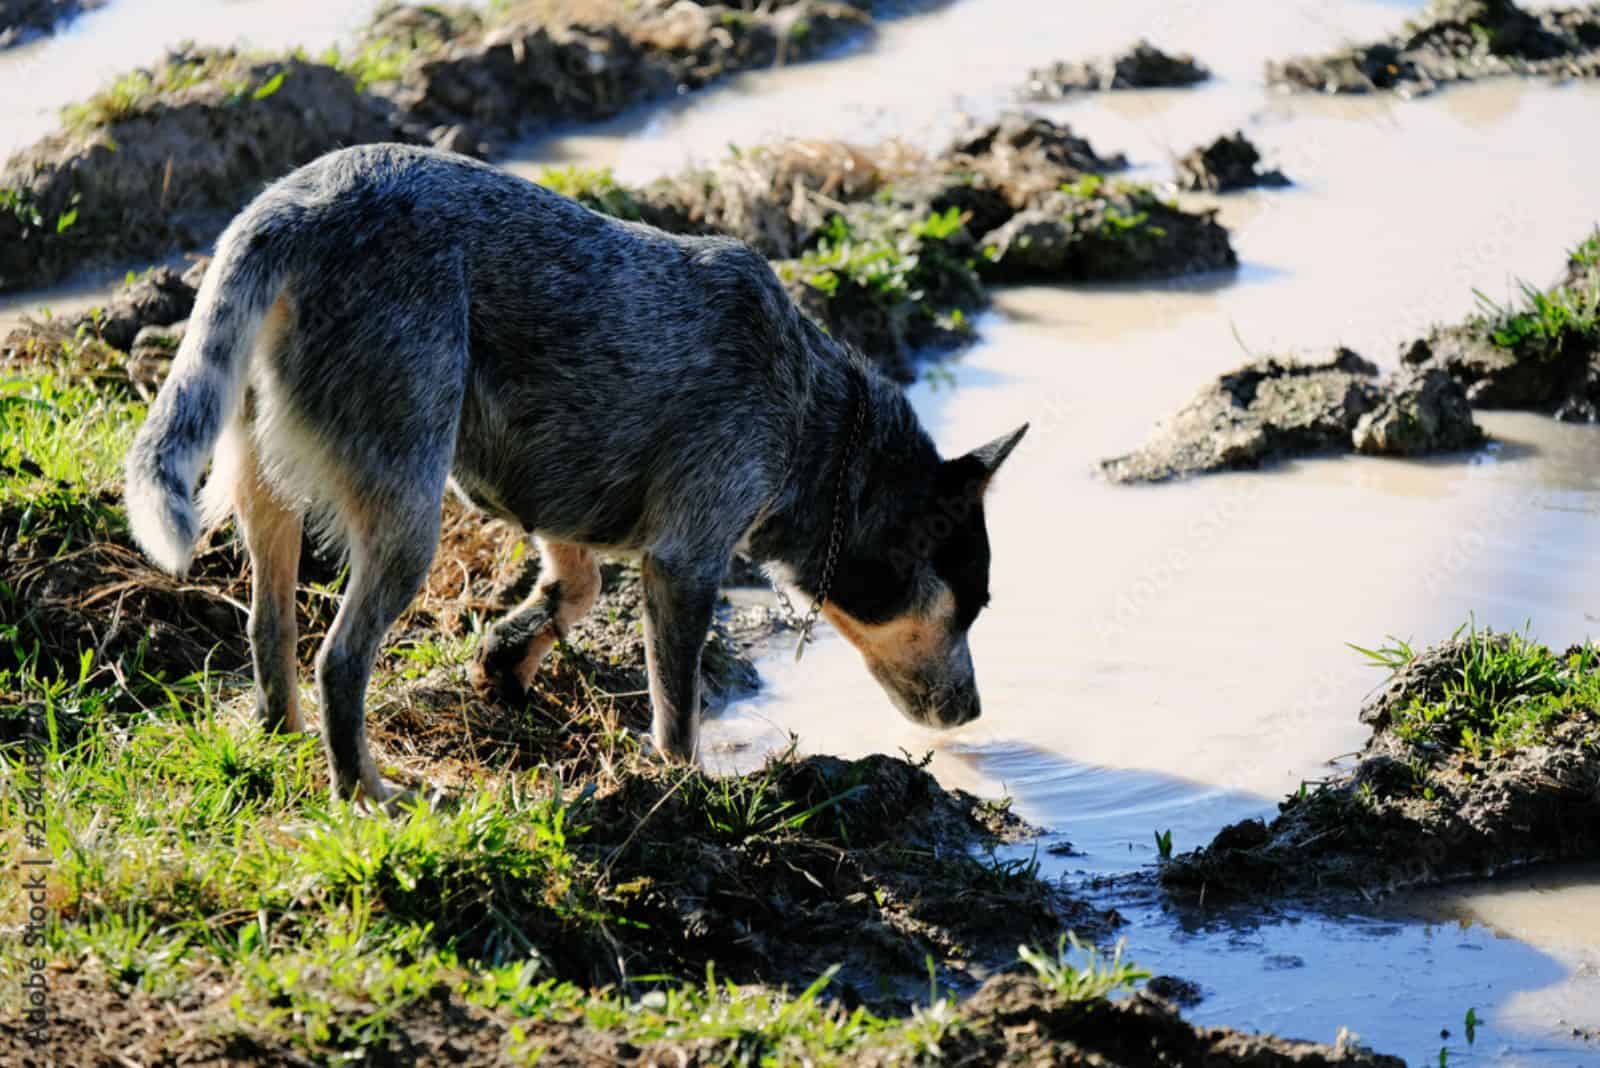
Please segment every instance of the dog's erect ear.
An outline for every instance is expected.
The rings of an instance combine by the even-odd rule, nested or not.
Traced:
[[[952,468],[966,473],[963,482],[975,496],[981,496],[987,489],[991,479],[1028,430],[1030,424],[1024,423],[1021,427],[988,443],[949,463]]]
[[[992,477],[1023,437],[1029,428],[1029,424],[1025,423],[1009,435],[1004,435],[970,452],[967,456],[978,463],[987,476]]]

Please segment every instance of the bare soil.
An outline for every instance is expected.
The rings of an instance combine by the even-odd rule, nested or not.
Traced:
[[[1221,193],[1256,187],[1282,187],[1292,183],[1280,170],[1262,168],[1260,152],[1242,133],[1237,132],[1220,137],[1208,145],[1198,146],[1179,159],[1177,165],[1179,188],[1189,191]]]
[[[1224,376],[1202,390],[1136,452],[1101,462],[1101,472],[1114,483],[1156,482],[1205,472],[1254,468],[1290,457],[1352,451],[1378,455],[1410,456],[1473,448],[1483,441],[1461,386],[1441,370],[1407,371],[1388,378],[1381,377],[1376,366],[1348,349],[1341,349],[1329,360],[1313,363],[1277,358],[1260,359]]]
[[[1547,77],[1559,79],[1600,77],[1600,5],[1593,4],[1561,9],[1524,10],[1509,0],[1437,0],[1420,16],[1388,40],[1346,48],[1330,54],[1299,57],[1267,64],[1267,80],[1292,89],[1340,93],[1393,92],[1402,96],[1421,96],[1451,83],[1497,76]]]
[[[1169,55],[1147,41],[1141,40],[1127,52],[1090,61],[1062,61],[1030,71],[1025,88],[1025,95],[1031,99],[1045,101],[1061,99],[1076,93],[1151,88],[1181,88],[1195,85],[1210,78],[1210,71],[1190,54]]]

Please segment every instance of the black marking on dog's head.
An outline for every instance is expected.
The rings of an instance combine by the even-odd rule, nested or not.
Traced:
[[[865,624],[878,624],[927,609],[945,587],[953,594],[954,609],[948,624],[953,633],[965,633],[989,601],[990,550],[983,506],[984,493],[997,470],[1027,430],[1026,426],[956,459],[921,458],[922,463],[882,464],[868,479],[877,501],[863,503],[862,513],[888,519],[872,532],[870,542],[856,537],[840,566],[830,595],[840,608]],[[900,507],[885,515],[896,501]]]

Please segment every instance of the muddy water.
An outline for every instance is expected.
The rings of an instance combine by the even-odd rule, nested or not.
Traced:
[[[900,721],[842,641],[828,633],[796,668],[785,651],[766,665],[767,693],[707,726],[713,764],[743,767],[795,731],[806,751],[934,753],[932,769],[948,784],[1014,798],[1024,815],[1052,830],[1039,857],[1047,872],[1075,881],[1142,870],[1154,860],[1152,831],[1170,829],[1178,849],[1199,845],[1227,821],[1271,812],[1276,799],[1364,740],[1353,711],[1380,678],[1344,645],[1396,635],[1427,643],[1469,618],[1566,642],[1600,629],[1600,570],[1588,562],[1600,523],[1600,431],[1519,414],[1482,417],[1495,442],[1475,455],[1415,463],[1345,458],[1151,488],[1111,488],[1092,475],[1095,460],[1129,448],[1204,381],[1254,350],[1347,343],[1382,363],[1425,323],[1470,311],[1473,287],[1504,297],[1517,277],[1544,282],[1557,271],[1559,251],[1600,216],[1593,194],[1600,144],[1592,135],[1600,90],[1499,83],[1412,103],[1284,98],[1259,84],[1262,59],[1383,34],[1420,4],[1154,0],[1092,6],[1011,0],[965,0],[886,24],[875,41],[824,63],[748,76],[592,132],[531,145],[513,167],[559,162],[611,165],[636,180],[776,136],[945,141],[959,113],[996,114],[1028,65],[1110,50],[1141,36],[1198,54],[1219,76],[1205,89],[1084,99],[1050,108],[1108,151],[1127,151],[1140,177],[1166,180],[1173,154],[1241,127],[1298,186],[1221,202],[1244,264],[1236,275],[1161,286],[1012,290],[981,323],[981,343],[913,388],[914,401],[943,448],[962,451],[1028,419],[1034,428],[992,492],[993,604],[972,635],[987,711],[978,723],[941,736]],[[1196,1017],[1329,1040],[1341,1025],[1419,1064],[1448,1045],[1452,1063],[1569,1064],[1600,1061],[1600,1045],[1572,1038],[1572,1027],[1600,1028],[1600,874],[1591,868],[1536,875],[1394,903],[1375,915],[1173,913],[1150,895],[1117,890],[1133,958],[1199,981],[1208,993]],[[348,33],[370,9],[358,2],[186,4],[118,0],[56,39],[0,59],[0,143],[14,148],[48,127],[53,110],[178,37],[319,47]],[[1459,1022],[1469,1005],[1486,1022],[1469,1048]]]
[[[1588,560],[1600,529],[1600,431],[1512,413],[1482,416],[1494,444],[1473,455],[1410,463],[1345,457],[1153,488],[1113,488],[1093,476],[1094,461],[1132,446],[1204,381],[1256,350],[1348,344],[1382,364],[1427,324],[1471,311],[1474,287],[1503,299],[1519,277],[1543,283],[1558,271],[1560,252],[1600,216],[1592,191],[1600,153],[1592,132],[1600,90],[1505,83],[1460,89],[1420,103],[1284,98],[1259,84],[1262,59],[1382,34],[1419,5],[1228,3],[1141,2],[1103,9],[971,0],[887,26],[873,45],[819,66],[762,74],[586,135],[530,145],[519,167],[555,162],[610,166],[641,180],[741,145],[786,136],[945,141],[959,112],[995,114],[1028,64],[1113,48],[1140,35],[1199,54],[1220,76],[1204,90],[1102,97],[1053,107],[1103,150],[1128,151],[1139,177],[1167,180],[1173,156],[1230,128],[1243,128],[1297,187],[1220,201],[1244,264],[1236,276],[1161,286],[1014,290],[1001,294],[974,350],[930,373],[911,395],[942,448],[962,451],[1029,419],[1034,428],[991,494],[994,605],[972,634],[986,712],[973,726],[941,736],[899,720],[843,641],[827,635],[797,668],[785,651],[766,665],[767,692],[707,728],[712,765],[747,767],[794,731],[805,751],[929,753],[942,781],[992,795],[1004,792],[1051,833],[1043,867],[1076,882],[1146,869],[1154,859],[1153,831],[1170,829],[1178,849],[1200,845],[1227,821],[1273,812],[1276,800],[1364,742],[1354,711],[1381,677],[1345,644],[1438,640],[1468,618],[1566,643],[1598,630],[1600,571]],[[1209,991],[1196,1016],[1328,1040],[1344,1025],[1419,1064],[1448,1046],[1452,1063],[1569,1064],[1600,1060],[1600,1046],[1572,1037],[1572,1027],[1600,1027],[1600,874],[1579,869],[1515,892],[1512,882],[1387,904],[1380,915],[1173,913],[1148,893],[1117,891],[1134,958],[1197,980]],[[1469,1006],[1486,1022],[1469,1046],[1460,1025]]]

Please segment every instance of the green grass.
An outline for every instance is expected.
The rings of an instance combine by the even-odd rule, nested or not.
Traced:
[[[1110,959],[1105,959],[1093,947],[1085,946],[1070,932],[1061,936],[1053,955],[1036,947],[1019,947],[1019,956],[1033,971],[1043,986],[1054,994],[1059,1001],[1068,1004],[1093,1005],[1120,991],[1132,989],[1149,976],[1149,972],[1122,960],[1123,946],[1119,942]],[[1075,956],[1084,959],[1082,965],[1072,962]]]
[[[1474,758],[1546,742],[1555,727],[1578,715],[1600,709],[1600,650],[1588,644],[1565,654],[1556,653],[1524,633],[1498,634],[1469,624],[1456,633],[1463,644],[1459,664],[1435,691],[1413,694],[1394,714],[1395,733],[1414,748],[1429,753],[1462,751]],[[1417,655],[1407,644],[1393,641],[1375,650],[1359,650],[1374,661],[1393,670],[1411,663]]]
[[[283,84],[285,72],[281,70],[258,81],[245,69],[250,65],[271,60],[266,54],[247,55],[224,52],[194,52],[192,43],[178,46],[178,54],[151,70],[139,69],[124,73],[82,102],[65,106],[60,113],[63,124],[68,130],[81,134],[103,129],[149,110],[160,100],[204,84],[214,83],[222,89],[225,103],[232,104],[247,99],[264,99],[277,91]]]
[[[1474,291],[1480,310],[1470,323],[1479,327],[1495,345],[1532,359],[1555,359],[1570,351],[1589,351],[1600,344],[1600,231],[1595,232],[1569,253],[1570,276],[1564,283],[1542,290],[1520,281],[1518,295],[1502,305],[1480,291]]]
[[[623,219],[637,220],[641,217],[634,191],[616,182],[612,169],[607,168],[549,167],[541,170],[533,179],[536,183],[577,201],[594,210]]]
[[[959,210],[954,207],[919,218],[900,210],[873,217],[869,226],[854,225],[842,215],[834,215],[825,225],[815,247],[805,252],[800,259],[777,265],[781,276],[817,289],[831,299],[851,291],[865,294],[869,300],[885,308],[923,304],[931,295],[949,292],[955,275],[957,288],[967,288],[972,268],[950,243],[965,224]],[[970,288],[976,291],[977,283],[972,278]]]
[[[1081,218],[1087,221],[1089,234],[1107,240],[1135,240],[1165,237],[1165,229],[1150,222],[1151,209],[1158,207],[1171,207],[1147,185],[1121,180],[1108,180],[1099,174],[1085,174],[1073,182],[1064,184],[1059,189],[1073,201],[1073,210],[1068,219]]]

